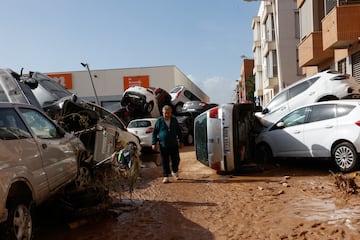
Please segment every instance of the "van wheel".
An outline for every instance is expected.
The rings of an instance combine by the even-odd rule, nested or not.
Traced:
[[[92,181],[92,175],[91,168],[89,164],[83,164],[85,163],[81,164],[78,171],[78,175],[75,181],[75,184],[77,188],[81,188],[86,187],[90,185]]]
[[[355,149],[351,143],[347,142],[342,142],[334,147],[332,151],[332,159],[336,166],[339,171],[344,172],[349,172],[354,171],[358,164],[358,159],[357,153]]]
[[[149,113],[153,110],[154,106],[154,102],[150,101],[152,102],[146,103],[145,104],[144,109],[146,113]]]
[[[15,201],[15,202],[9,204],[8,209],[9,207],[9,214],[8,219],[5,226],[6,230],[5,235],[6,239],[16,240],[19,239],[26,240],[30,240],[32,237],[33,223],[31,214],[29,206],[19,201]]]

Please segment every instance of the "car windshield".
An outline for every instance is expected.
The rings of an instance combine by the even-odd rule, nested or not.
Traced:
[[[151,125],[150,121],[133,121],[129,123],[128,128],[140,128],[147,127],[151,126]]]
[[[177,87],[173,88],[170,92],[171,93],[176,93],[181,90],[182,87]]]
[[[2,86],[2,84],[0,84],[0,101],[3,102],[9,102],[9,100]]]

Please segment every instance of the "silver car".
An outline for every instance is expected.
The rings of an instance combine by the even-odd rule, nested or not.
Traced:
[[[27,240],[31,239],[32,233],[32,219],[30,209],[33,206],[39,205],[60,189],[77,178],[81,157],[86,150],[81,141],[73,135],[66,132],[57,125],[40,110],[28,104],[0,103],[0,150],[1,154],[0,161],[0,223],[2,228],[1,238],[6,239],[22,239]]]

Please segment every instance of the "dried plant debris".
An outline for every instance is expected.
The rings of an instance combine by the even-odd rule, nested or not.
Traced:
[[[359,187],[356,183],[355,181],[355,177],[351,177],[345,176],[341,174],[331,174],[333,175],[335,179],[335,183],[336,187],[344,193],[347,194],[356,194],[358,191]]]

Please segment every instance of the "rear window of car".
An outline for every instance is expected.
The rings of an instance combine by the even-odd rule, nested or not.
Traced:
[[[337,106],[337,117],[341,117],[346,115],[350,113],[355,107],[354,105],[350,105],[340,104],[338,105]]]
[[[130,122],[128,126],[128,128],[138,128],[147,127],[151,126],[151,125],[150,121],[133,121],[135,122]]]
[[[295,86],[294,87],[289,89],[289,99],[290,99],[305,91],[307,89],[315,82],[320,78],[318,77],[316,77],[308,80]]]
[[[307,122],[313,122],[325,120],[335,118],[336,116],[336,105],[334,104],[325,104],[323,105],[318,105],[312,106],[310,115],[309,116],[309,121]]]

